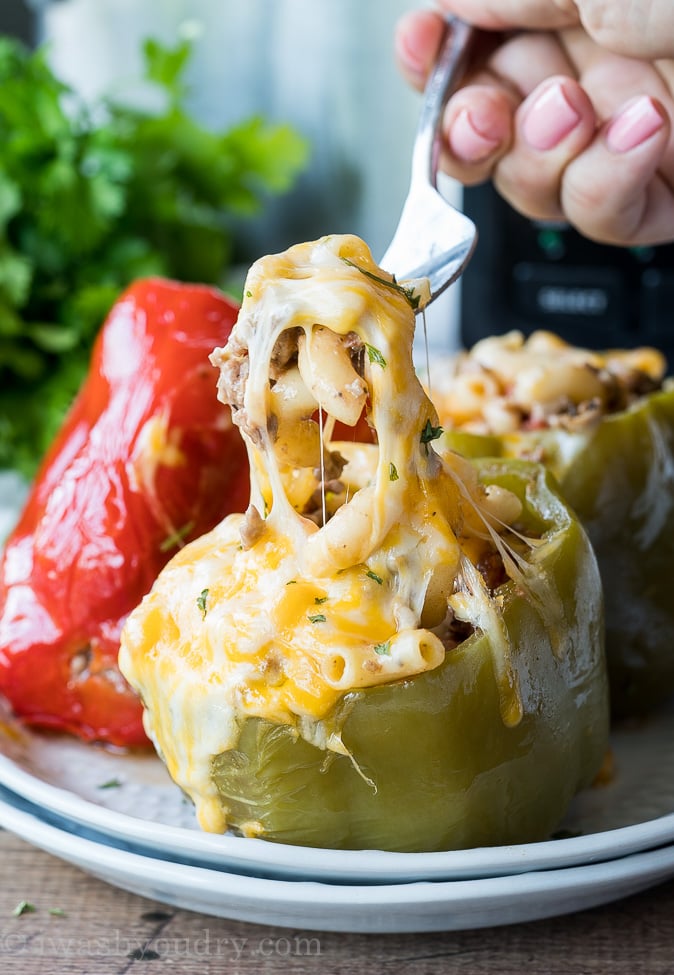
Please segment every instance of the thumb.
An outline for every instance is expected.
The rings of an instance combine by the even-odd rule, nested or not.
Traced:
[[[635,3],[631,0],[576,0],[581,22],[588,34],[602,47],[625,55],[650,59],[674,57],[674,18],[671,0],[641,0]]]

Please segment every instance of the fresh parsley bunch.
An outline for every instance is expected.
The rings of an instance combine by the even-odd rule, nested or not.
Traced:
[[[305,162],[308,146],[287,126],[271,126],[256,116],[224,132],[212,132],[201,125],[186,111],[184,74],[193,49],[186,39],[170,49],[150,39],[144,44],[145,80],[159,90],[161,106],[152,111],[105,98],[93,106],[86,105],[51,71],[44,51],[30,52],[17,41],[0,37],[0,467],[14,467],[29,475],[56,432],[85,372],[93,339],[114,300],[132,279],[156,273],[186,281],[221,283],[232,260],[232,219],[258,211],[266,193],[286,191]]]

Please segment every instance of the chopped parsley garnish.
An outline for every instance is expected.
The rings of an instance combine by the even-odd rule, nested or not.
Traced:
[[[404,296],[414,311],[418,309],[420,302],[420,295],[416,294],[413,288],[408,288],[401,285],[396,281],[395,277],[391,280],[382,277],[360,266],[346,257],[340,258],[348,265],[358,270],[365,276],[384,286],[391,288]]]
[[[389,480],[393,482],[399,479],[398,471],[394,463],[391,462],[389,465]]]
[[[367,570],[366,575],[373,580],[379,585],[383,585],[383,579],[378,574],[371,570]]]
[[[118,778],[113,778],[97,786],[100,790],[107,789],[117,788],[121,787],[122,783]]]
[[[386,368],[387,364],[386,360],[380,351],[375,347],[366,343],[365,346],[368,356],[370,362],[379,365],[382,369]]]
[[[161,543],[159,547],[160,551],[164,553],[169,551],[175,547],[179,547],[190,532],[194,526],[194,522],[190,521],[181,527],[168,535]]]
[[[198,609],[201,611],[202,619],[205,619],[207,612],[207,600],[209,592],[209,588],[206,588],[201,591],[196,601]]]
[[[422,444],[426,444],[441,437],[444,431],[443,427],[441,426],[434,427],[431,423],[430,419],[428,419],[422,431],[420,440]]]
[[[11,913],[15,918],[27,913],[35,913],[37,909],[35,905],[26,900],[21,900],[15,907]]]
[[[286,585],[290,585],[297,584],[297,580],[295,579],[291,579],[286,582]]]
[[[327,621],[326,615],[321,614],[317,614],[313,615],[309,615],[308,618],[311,623],[322,623]]]
[[[320,605],[324,603],[328,600],[329,596],[325,596],[323,597],[315,597],[315,601],[314,599],[315,604]]]
[[[379,655],[383,655],[390,656],[390,640],[382,643],[376,644],[374,647],[374,652]]]
[[[252,298],[252,291],[248,290],[246,292],[246,297],[250,298],[251,296]]]
[[[59,917],[63,917],[67,916],[66,912],[63,908],[57,907],[53,907],[48,910],[49,915]]]

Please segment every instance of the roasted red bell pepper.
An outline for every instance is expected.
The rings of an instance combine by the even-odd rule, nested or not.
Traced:
[[[180,545],[212,528],[225,514],[246,508],[249,486],[244,444],[215,392],[216,374],[207,357],[214,347],[225,342],[238,313],[235,305],[215,289],[150,278],[130,287],[113,308],[95,344],[89,374],[57,438],[42,465],[17,526],[7,542],[0,564],[0,689],[20,718],[33,725],[67,731],[86,739],[127,746],[145,743],[140,703],[116,667],[120,632],[127,615],[151,586],[157,574]]]

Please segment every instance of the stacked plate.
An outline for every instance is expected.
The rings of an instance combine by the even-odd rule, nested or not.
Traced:
[[[0,824],[31,843],[119,887],[159,901],[216,916],[305,929],[363,932],[456,930],[532,920],[583,909],[623,897],[674,876],[674,708],[613,734],[614,773],[609,783],[591,788],[576,798],[556,839],[533,844],[428,854],[305,849],[238,837],[203,834],[196,826],[191,805],[169,779],[157,757],[116,753],[67,739],[28,732],[4,716],[0,728]]]

